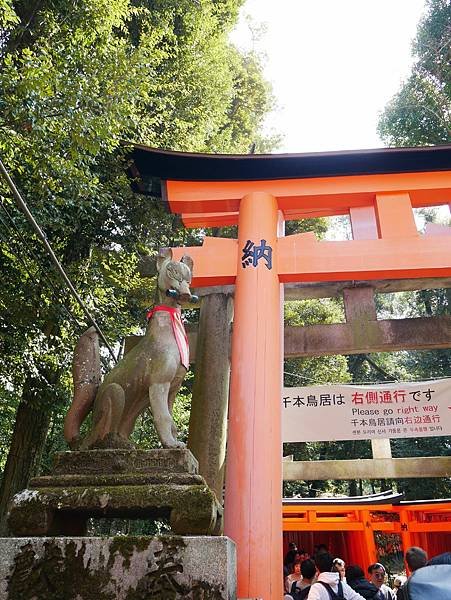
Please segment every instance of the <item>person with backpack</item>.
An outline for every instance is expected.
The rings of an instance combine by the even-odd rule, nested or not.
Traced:
[[[334,557],[329,553],[324,553],[315,556],[316,569],[319,573],[317,581],[311,587],[308,596],[308,600],[365,600],[364,597],[355,591],[345,582],[340,580],[339,573],[332,571]]]
[[[302,579],[296,582],[294,582],[291,588],[290,594],[293,600],[305,600],[308,596],[311,586],[315,578],[316,571],[316,567],[314,561],[310,559],[307,559],[301,562],[301,571]]]

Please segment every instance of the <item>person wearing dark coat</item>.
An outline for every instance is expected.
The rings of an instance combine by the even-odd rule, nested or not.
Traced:
[[[366,579],[364,572],[358,565],[348,565],[345,572],[347,584],[367,600],[372,600],[378,597],[378,593],[379,591],[377,587]]]

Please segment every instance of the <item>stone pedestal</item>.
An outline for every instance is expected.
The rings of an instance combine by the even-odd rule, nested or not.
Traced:
[[[226,537],[189,537],[164,536],[158,537],[72,538],[0,538],[0,600],[177,600],[181,599],[202,600],[236,600],[236,560],[234,543]]]
[[[145,451],[111,449],[57,453],[52,475],[32,479],[29,488],[16,495],[12,500],[8,520],[9,533],[14,536],[85,535],[89,517],[157,519],[162,517],[168,518],[173,533],[180,535],[216,535],[221,531],[222,509],[215,495],[197,473],[198,465],[196,460],[188,449],[168,449]]]

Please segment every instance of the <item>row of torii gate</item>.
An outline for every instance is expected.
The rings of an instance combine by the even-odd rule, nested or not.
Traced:
[[[193,284],[203,296],[198,330],[191,332],[196,364],[189,445],[200,462],[201,473],[221,497],[227,438],[227,466],[224,532],[237,543],[238,598],[279,599],[282,586],[282,454],[280,402],[284,356],[305,356],[451,347],[451,322],[449,316],[378,322],[374,305],[374,292],[451,287],[451,227],[431,226],[423,235],[417,231],[412,208],[451,204],[451,146],[295,155],[204,155],[159,151],[137,145],[133,148],[131,171],[137,191],[165,201],[170,212],[180,214],[185,227],[219,227],[238,224],[238,239],[206,237],[202,246],[173,249],[176,257],[188,252],[194,260]],[[391,459],[388,440],[373,442],[373,460],[366,470],[351,460],[347,464],[285,463],[285,479],[300,479],[450,475],[449,458],[426,460],[420,470],[418,459]],[[347,323],[283,329],[284,290],[287,299],[343,295]],[[284,236],[284,221],[349,214],[353,240],[344,241],[318,241],[312,233]],[[230,358],[231,373],[229,390],[229,350],[232,313],[233,325]]]

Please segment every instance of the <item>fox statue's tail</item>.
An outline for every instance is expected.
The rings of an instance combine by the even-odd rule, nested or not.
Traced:
[[[80,427],[92,407],[101,379],[99,344],[99,337],[95,327],[90,327],[80,338],[75,348],[72,368],[74,388],[74,394],[72,403],[70,408],[66,415],[64,423],[64,437],[72,449],[77,449],[80,439]]]

